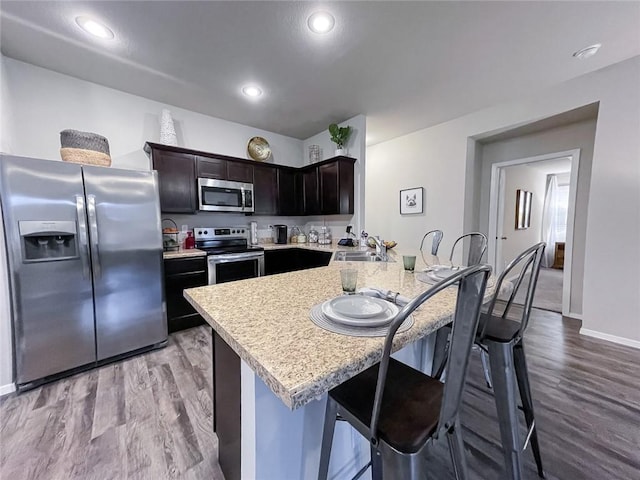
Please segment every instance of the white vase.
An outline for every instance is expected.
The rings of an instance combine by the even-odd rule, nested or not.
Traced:
[[[338,156],[344,156],[347,154],[347,150],[343,147],[344,148],[337,148],[335,152],[335,155]]]
[[[163,109],[161,114],[160,123],[160,143],[167,145],[176,146],[178,145],[177,138],[170,110],[166,109]]]

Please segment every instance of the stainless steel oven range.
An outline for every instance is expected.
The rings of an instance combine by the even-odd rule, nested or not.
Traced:
[[[206,251],[208,256],[208,284],[215,284],[263,276],[265,271],[264,252],[263,247],[249,246],[247,239],[249,232],[249,227],[194,227],[196,248]]]

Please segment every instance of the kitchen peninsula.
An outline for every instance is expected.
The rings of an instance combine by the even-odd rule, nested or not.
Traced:
[[[411,298],[430,287],[416,279],[416,274],[403,271],[402,262],[340,262],[333,260],[330,266],[185,290],[185,296],[214,330],[214,428],[219,438],[219,461],[226,478],[286,479],[315,478],[317,472],[327,391],[377,362],[381,355],[384,338],[350,337],[329,332],[313,324],[308,313],[313,306],[341,294],[340,268],[358,268],[358,287],[378,287],[398,292]],[[430,371],[435,336],[431,334],[449,321],[454,310],[456,290],[452,287],[438,294],[414,313],[415,324],[406,332],[397,334],[394,346],[395,356],[413,367]],[[368,461],[369,451],[368,443],[346,425],[337,425],[329,474],[350,478]],[[417,268],[425,267],[419,260]]]

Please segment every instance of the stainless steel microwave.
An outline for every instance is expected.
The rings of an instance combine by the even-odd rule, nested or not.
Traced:
[[[231,212],[254,213],[253,190],[253,184],[238,182],[204,178],[198,178],[198,188],[199,210],[208,211]]]

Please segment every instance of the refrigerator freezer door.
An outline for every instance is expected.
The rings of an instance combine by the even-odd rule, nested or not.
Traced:
[[[8,257],[13,322],[16,381],[20,386],[53,374],[95,362],[96,358],[92,286],[89,274],[86,230],[82,228],[84,224],[84,197],[81,166],[57,161],[36,160],[2,155],[0,159],[0,188]]]
[[[97,359],[101,360],[165,341],[167,337],[166,317],[164,304],[161,225],[157,173],[84,166],[83,170],[87,203],[89,239],[92,260],[95,298],[97,353]]]

